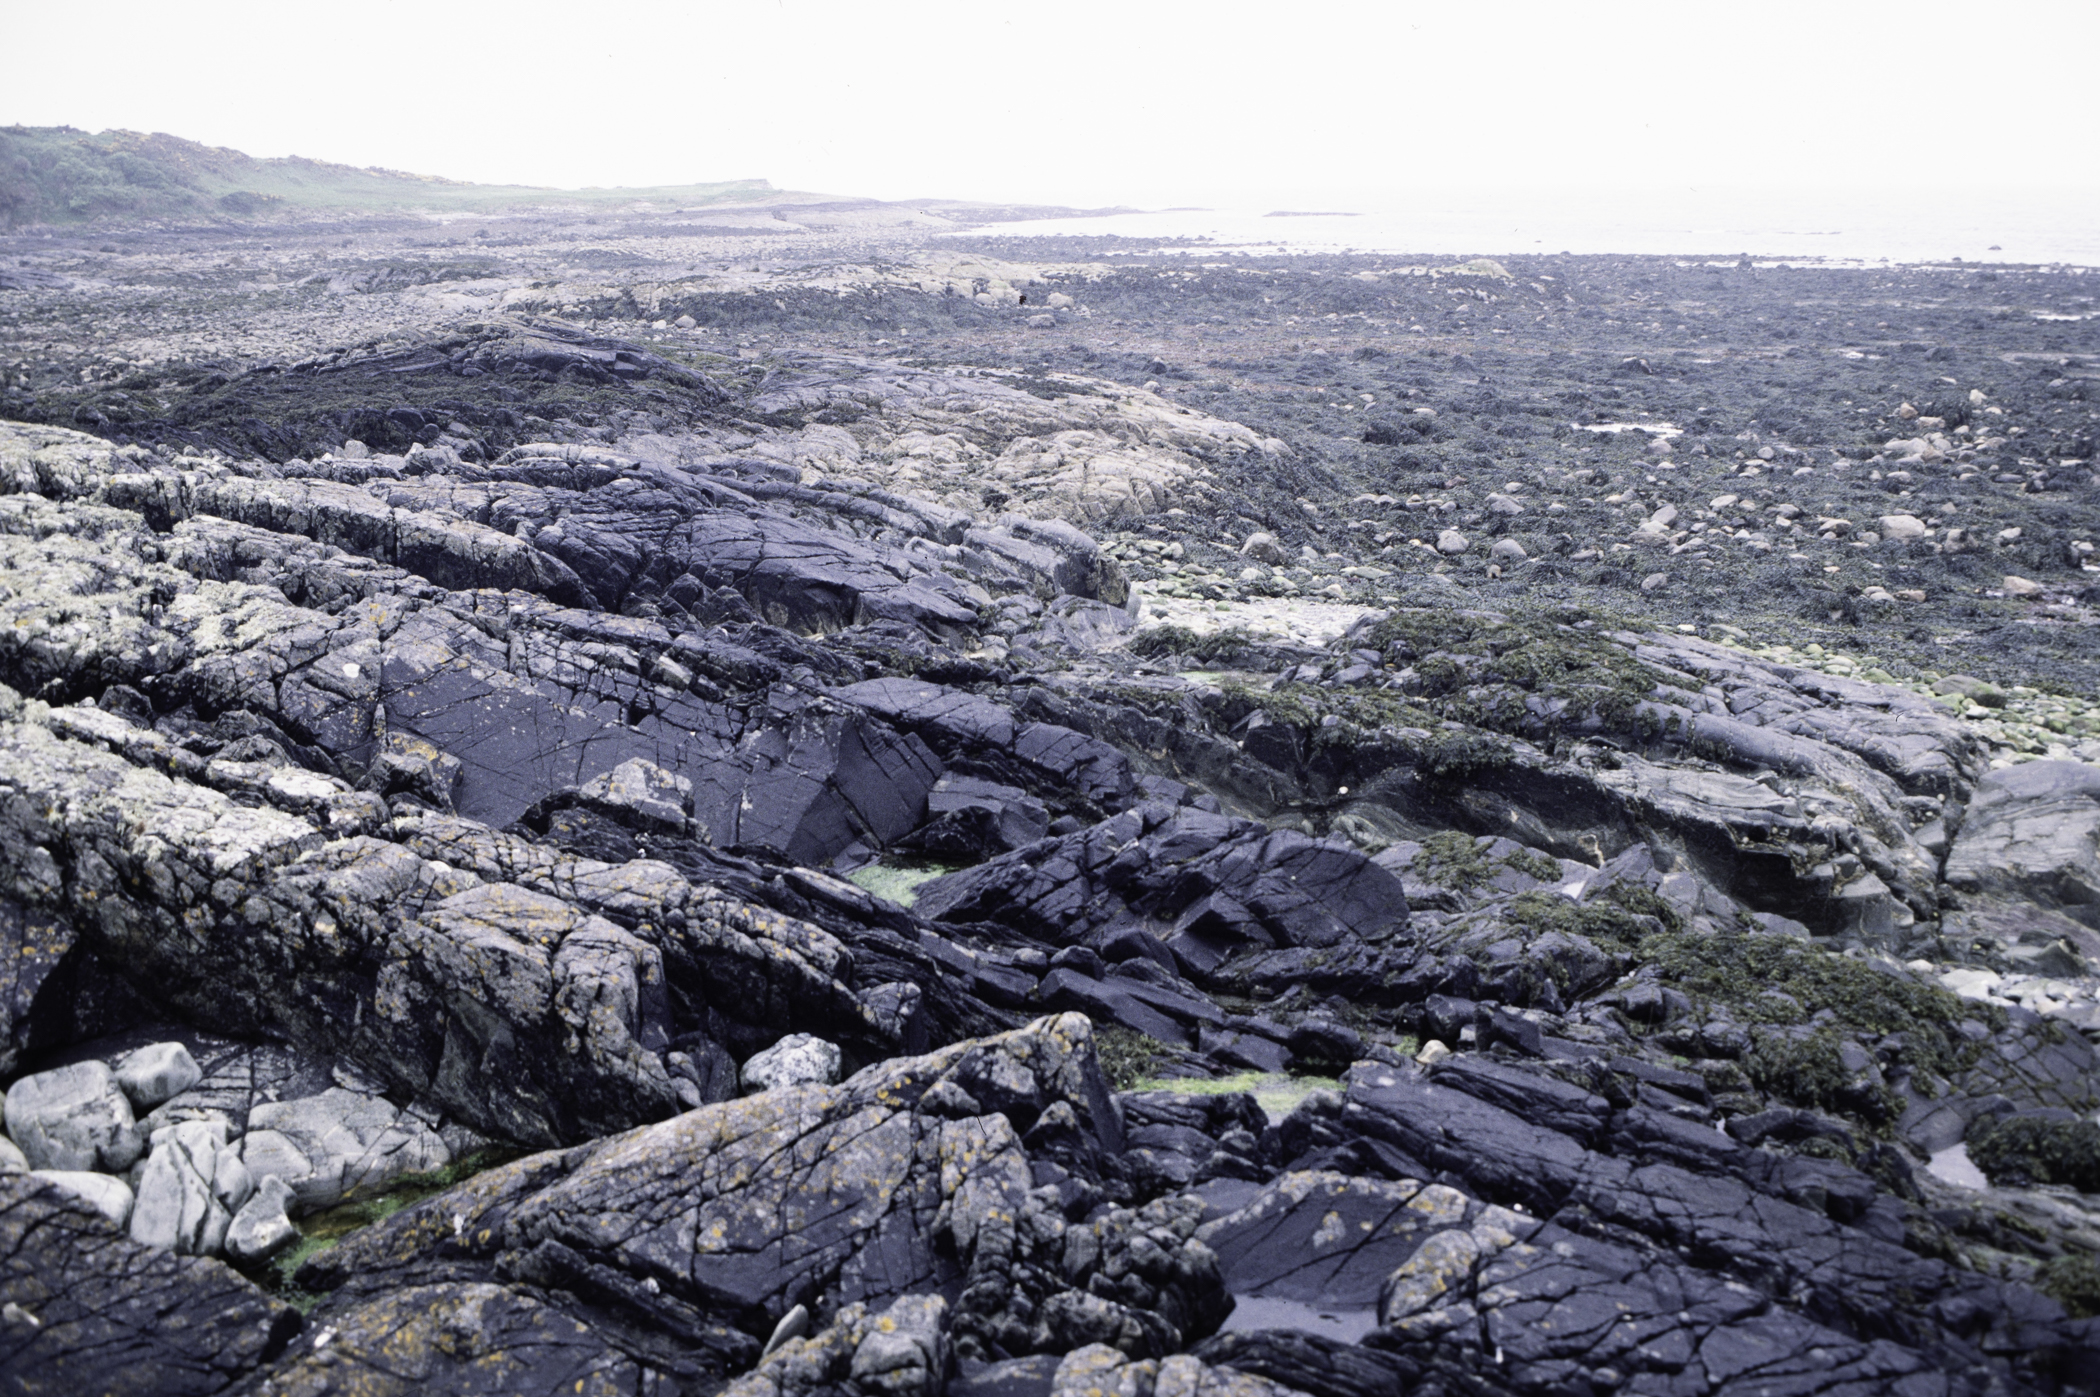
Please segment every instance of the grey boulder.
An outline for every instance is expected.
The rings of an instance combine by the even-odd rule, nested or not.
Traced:
[[[264,1178],[230,1223],[225,1236],[225,1248],[228,1255],[241,1262],[252,1263],[268,1259],[296,1241],[301,1233],[290,1220],[286,1209],[296,1196],[290,1185],[274,1174]]]
[[[186,1045],[178,1041],[149,1044],[130,1053],[113,1065],[118,1085],[137,1110],[151,1110],[197,1083],[203,1074]]]
[[[659,826],[674,832],[683,832],[693,801],[693,781],[644,759],[631,758],[585,784],[578,793],[582,804],[608,808],[614,813],[623,814],[645,826]]]
[[[416,1116],[382,1099],[338,1087],[311,1097],[259,1105],[250,1112],[248,1133],[242,1141],[242,1157],[252,1177],[275,1175],[289,1185],[303,1210],[323,1209],[357,1194],[377,1191],[402,1176],[437,1169],[450,1162],[450,1152],[437,1131]]]
[[[6,1098],[7,1129],[33,1170],[122,1172],[138,1158],[143,1144],[128,1100],[107,1064],[90,1060],[22,1078],[9,1087]]]
[[[199,1119],[157,1130],[139,1182],[129,1230],[133,1241],[187,1255],[215,1255],[221,1248],[234,1214],[252,1193],[252,1179],[238,1152],[227,1144],[223,1124]]]
[[[764,1091],[776,1088],[809,1084],[828,1085],[838,1081],[841,1065],[841,1052],[838,1046],[809,1034],[799,1033],[790,1035],[750,1058],[743,1066],[740,1080],[748,1091]]]

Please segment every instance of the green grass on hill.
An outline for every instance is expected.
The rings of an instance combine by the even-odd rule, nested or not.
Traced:
[[[248,220],[311,213],[379,213],[398,210],[492,212],[506,207],[647,202],[686,207],[756,199],[779,192],[763,179],[642,188],[559,190],[526,186],[486,185],[379,169],[364,169],[300,158],[256,159],[230,149],[211,147],[165,134],[110,131],[92,134],[69,127],[0,127],[0,226],[82,223],[98,219],[159,218]]]

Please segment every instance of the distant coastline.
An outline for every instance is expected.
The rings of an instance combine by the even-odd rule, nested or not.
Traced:
[[[1001,223],[1000,237],[1112,236],[1205,253],[1515,256],[1562,254],[1677,256],[1846,265],[1941,263],[2100,266],[2100,191],[2010,191],[1920,220],[1909,207],[1862,191],[1640,191],[1589,189],[1453,193],[1400,205],[1364,205],[1348,212],[1296,209],[1248,199],[1235,208],[1172,209]]]

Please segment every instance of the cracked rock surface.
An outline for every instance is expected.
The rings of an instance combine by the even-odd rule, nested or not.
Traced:
[[[1583,558],[1527,483],[1351,497],[1292,441],[1182,403],[1164,361],[1140,390],[1104,378],[807,351],[740,365],[540,318],[523,294],[432,337],[322,348],[218,384],[253,417],[185,435],[0,423],[0,1367],[31,1391],[719,1394],[741,1397],[1384,1397],[1388,1394],[2065,1394],[2100,1390],[2099,768],[2078,761],[2072,713],[1974,679],[1928,684],[1731,634],[1591,612],[1552,590]],[[1691,569],[1774,541],[1717,527],[1748,494],[1672,505],[1655,477],[1630,544]],[[1041,276],[991,263],[959,281],[883,273],[883,296],[951,298],[996,318]],[[1870,548],[1973,552],[1960,529],[1886,511]],[[1444,451],[1438,411],[1371,419],[1358,445]],[[2016,698],[2068,740],[2012,765],[2000,717]],[[1769,528],[1803,547],[1855,548],[1852,524],[1795,510]],[[362,273],[313,284],[313,297],[402,297],[427,284]],[[1885,478],[1899,497],[1976,433]],[[2084,625],[2060,578],[2035,615]],[[1068,330],[1085,318],[1063,292],[1036,314]]]

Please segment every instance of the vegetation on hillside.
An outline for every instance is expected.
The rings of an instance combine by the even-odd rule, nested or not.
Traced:
[[[777,192],[764,180],[622,189],[557,190],[524,186],[486,185],[380,169],[366,169],[300,158],[260,159],[164,134],[111,131],[90,134],[73,127],[0,127],[0,226],[81,223],[97,219],[164,218],[242,221],[315,212],[372,213],[400,209],[482,212],[510,206],[648,201],[690,206],[759,198]]]

